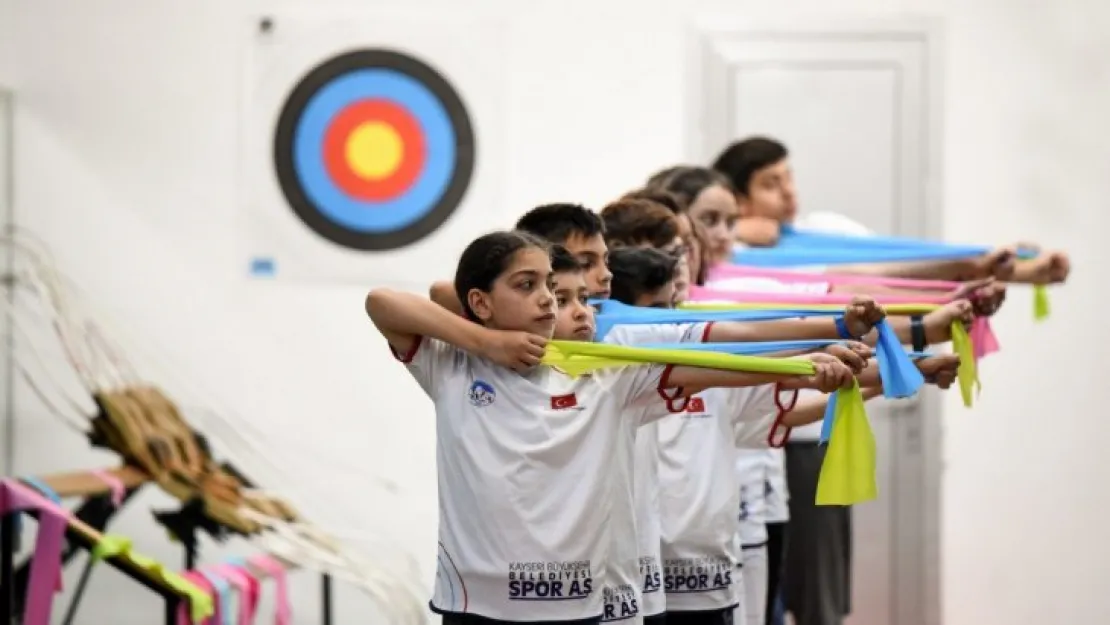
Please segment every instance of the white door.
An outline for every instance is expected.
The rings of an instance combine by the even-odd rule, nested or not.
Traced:
[[[928,72],[932,41],[927,28],[893,28],[889,25],[802,29],[722,28],[718,19],[712,27],[698,29],[692,55],[699,98],[691,113],[698,117],[692,142],[695,156],[705,163],[734,139],[760,134],[779,139],[790,148],[802,211],[829,211],[844,214],[881,233],[927,236],[939,230],[930,195],[929,175],[937,130],[931,119],[934,78]],[[854,507],[853,602],[852,625],[914,625],[939,623],[938,537],[939,519],[939,425],[923,416],[938,413],[938,406],[927,398],[924,402],[892,404],[868,403],[879,448],[879,500]]]

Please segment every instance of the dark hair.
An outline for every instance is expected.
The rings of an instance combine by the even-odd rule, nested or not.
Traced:
[[[691,276],[691,281],[698,286],[704,286],[708,278],[708,269],[710,264],[708,260],[708,238],[705,232],[704,227],[700,222],[689,217],[689,215],[683,215],[680,219],[684,218],[689,226],[689,233],[688,237],[684,237],[684,243],[689,247],[696,249],[699,255],[698,271],[697,275]]]
[[[773,139],[765,137],[753,137],[730,144],[717,158],[711,167],[717,171],[728,177],[737,191],[744,195],[749,195],[751,179],[757,171],[777,163],[788,157],[789,153],[785,145]]]
[[[577,273],[583,271],[583,266],[581,262],[564,247],[561,245],[553,244],[550,249],[552,271],[556,273],[567,273],[572,272]]]
[[[461,254],[457,267],[454,282],[455,293],[462,305],[465,315],[472,321],[479,321],[468,302],[468,293],[474,288],[488,293],[492,288],[493,284],[509,266],[517,253],[522,250],[530,248],[537,248],[548,252],[549,246],[547,242],[529,233],[520,231],[496,231],[481,236],[470,243]]]
[[[622,199],[608,205],[600,212],[605,225],[606,240],[610,247],[649,245],[653,247],[663,247],[671,244],[678,235],[678,225],[676,215],[663,206],[655,202],[639,199]]]
[[[652,248],[622,248],[611,251],[608,264],[612,277],[610,298],[634,306],[641,295],[656,291],[674,279],[678,260],[673,256]]]
[[[646,187],[631,191],[624,195],[621,199],[636,199],[649,201],[662,205],[673,213],[678,214],[683,212],[685,208],[680,199],[676,195],[658,187]]]
[[[517,221],[515,228],[532,234],[553,243],[563,244],[573,235],[589,237],[604,233],[604,226],[600,217],[593,211],[579,204],[561,203],[554,203],[539,206],[529,211]]]
[[[658,188],[663,186],[664,182],[676,172],[684,168],[691,167],[693,165],[676,165],[657,171],[648,178],[645,184],[646,188]]]
[[[670,175],[659,183],[660,188],[673,194],[688,208],[704,190],[713,186],[720,186],[735,194],[735,188],[730,179],[721,173],[709,168],[697,166],[683,166],[685,167],[674,168]]]

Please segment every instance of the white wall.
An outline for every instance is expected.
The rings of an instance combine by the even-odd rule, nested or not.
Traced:
[[[11,69],[20,94],[17,197],[22,223],[47,239],[75,281],[124,328],[147,371],[186,403],[219,401],[266,432],[269,458],[293,474],[278,484],[308,502],[340,502],[310,509],[319,518],[361,527],[390,514],[392,530],[419,555],[430,577],[436,506],[430,408],[363,319],[360,288],[310,288],[245,281],[237,241],[235,144],[241,23],[248,3],[170,0],[75,2],[38,0],[11,6],[20,65]],[[1103,359],[1091,349],[1109,343],[1095,310],[1097,273],[1109,258],[1100,240],[1107,229],[1107,150],[1108,11],[1077,0],[1055,3],[838,0],[836,11],[848,17],[918,11],[946,16],[948,37],[944,190],[948,234],[986,243],[1032,238],[1070,250],[1077,268],[1072,285],[1054,294],[1055,317],[1047,325],[1032,326],[1028,293],[1015,289],[1009,309],[996,324],[1006,349],[984,365],[984,390],[978,409],[968,414],[953,399],[947,414],[944,546],[945,624],[1098,622],[1110,607],[1103,585],[1110,549],[1101,536],[1100,508],[1110,506],[1102,455],[1110,428],[1101,411],[1106,392],[1079,379],[1098,372]],[[649,171],[682,157],[684,25],[695,9],[660,0],[529,2],[473,0],[466,11],[506,16],[510,71],[506,97],[509,162],[503,176],[507,215],[545,200],[578,199],[597,204],[638,183]],[[38,472],[94,464],[83,443],[56,425],[23,393],[17,470]],[[148,623],[155,605],[106,573],[95,579],[83,622]],[[116,527],[154,555],[177,559],[147,515],[153,496],[130,509]],[[387,504],[360,497],[368,474],[383,473],[400,483],[404,499]],[[758,17],[772,10],[756,2],[687,2],[701,12]],[[777,16],[827,14],[828,1],[776,3]],[[317,622],[312,579],[297,586],[301,622]],[[369,603],[341,589],[341,618],[358,619]],[[263,480],[280,478],[278,471],[258,460],[247,465]],[[455,3],[411,0],[404,6],[448,7]],[[193,380],[212,395],[189,392],[181,380]],[[314,0],[320,11],[340,3]]]

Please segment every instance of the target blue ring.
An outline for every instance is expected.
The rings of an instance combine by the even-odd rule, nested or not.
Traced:
[[[322,214],[332,221],[348,229],[364,232],[392,232],[414,224],[435,208],[446,191],[456,167],[456,136],[448,112],[436,96],[420,82],[404,74],[388,69],[365,69],[350,72],[333,80],[311,97],[296,125],[293,138],[293,155],[297,177],[307,196]],[[426,144],[424,166],[411,187],[398,197],[384,202],[369,202],[351,197],[335,185],[327,171],[323,157],[324,139],[331,121],[348,105],[366,98],[379,98],[391,100],[409,112],[419,123]]]

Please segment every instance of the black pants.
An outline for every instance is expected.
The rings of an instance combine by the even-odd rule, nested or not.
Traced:
[[[649,616],[644,617],[644,625],[667,625],[666,613],[660,613],[660,614]]]
[[[600,625],[600,617],[591,619],[568,621],[530,621],[526,622],[498,620],[470,614],[444,613],[442,616],[442,625]]]
[[[724,610],[696,611],[670,611],[666,612],[666,625],[734,625],[734,620],[733,616],[735,608],[729,608]]]
[[[815,499],[817,482],[826,447],[813,442],[797,442],[786,445],[786,474],[790,496],[789,500],[790,520],[787,525],[784,588],[786,609],[792,614],[795,625],[842,625],[844,617],[850,613],[851,589],[851,553],[852,549],[851,508],[843,506],[815,506]]]
[[[767,597],[765,616],[765,625],[774,625],[776,605],[781,592],[783,567],[785,554],[786,523],[767,523],[766,527],[768,536],[767,549],[768,566]]]

